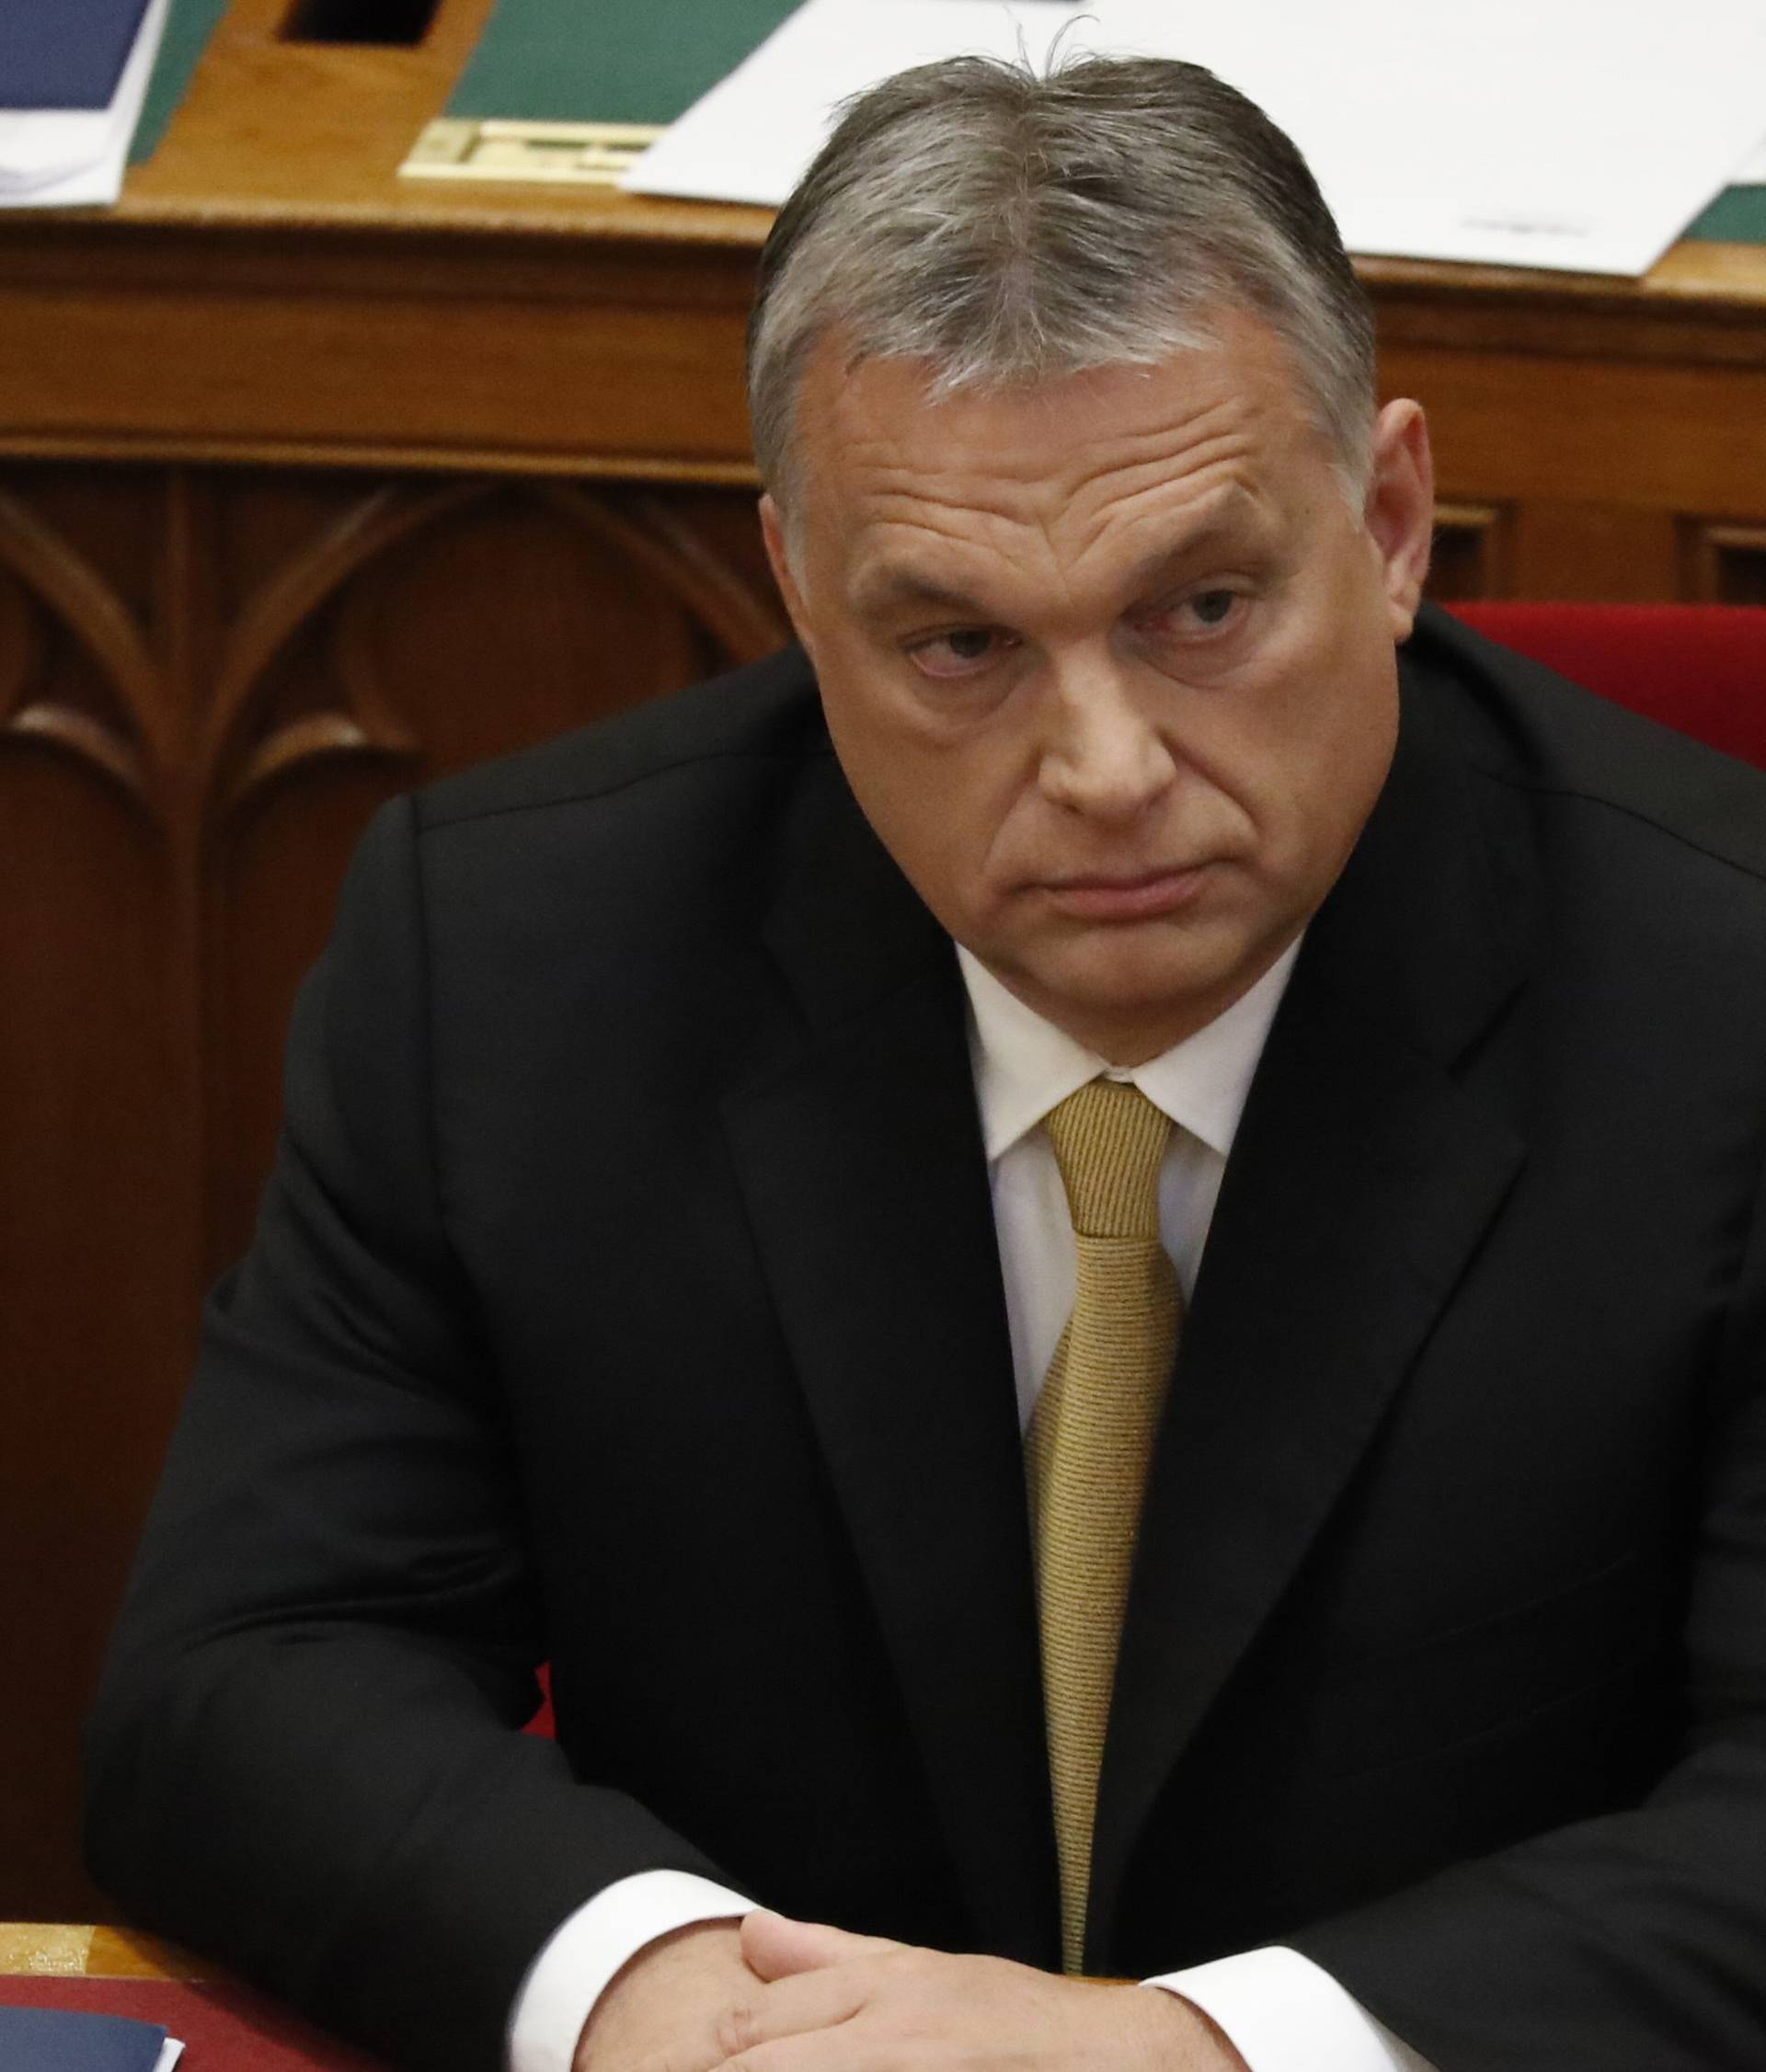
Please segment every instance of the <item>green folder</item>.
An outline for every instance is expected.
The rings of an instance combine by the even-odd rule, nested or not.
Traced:
[[[152,155],[188,86],[216,25],[227,9],[228,0],[172,0],[171,8],[130,152],[130,163],[141,163]]]
[[[795,10],[798,0],[499,0],[444,112],[450,119],[667,125],[738,65]]]
[[[1727,188],[1681,235],[1691,240],[1766,245],[1766,184]]]

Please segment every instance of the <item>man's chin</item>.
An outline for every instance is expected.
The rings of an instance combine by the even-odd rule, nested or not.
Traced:
[[[1007,979],[1014,990],[1039,1013],[1114,1061],[1130,1061],[1118,1057],[1122,1045],[1157,1041],[1152,1056],[1214,1019],[1244,988],[1236,976],[1244,960],[1229,956],[1171,958],[1167,944],[1164,956],[1120,939],[1104,944],[1072,944],[1066,954],[1040,960]]]

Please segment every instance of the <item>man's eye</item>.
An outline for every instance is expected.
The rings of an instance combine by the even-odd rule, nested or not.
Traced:
[[[1238,601],[1238,593],[1227,589],[1216,589],[1197,593],[1187,601],[1187,609],[1201,624],[1210,627],[1223,624]]]
[[[1008,652],[1013,644],[1011,637],[995,628],[979,626],[954,628],[914,643],[909,649],[910,658],[923,673],[936,679],[952,679],[972,674]]]
[[[1215,633],[1230,631],[1242,616],[1247,601],[1244,592],[1230,587],[1214,587],[1186,594],[1156,609],[1142,621],[1142,631],[1155,640],[1169,642],[1193,641]]]

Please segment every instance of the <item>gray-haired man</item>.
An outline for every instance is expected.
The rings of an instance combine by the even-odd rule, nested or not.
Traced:
[[[906,74],[857,102],[778,222],[751,334],[766,540],[804,654],[403,803],[371,833],[292,1044],[288,1145],[253,1255],[224,1289],[95,1731],[94,1860],[128,1903],[419,2067],[488,2066],[509,2034],[517,2072],[1110,2066],[1290,2072],[1467,2071],[1717,2072],[1766,2059],[1765,1265],[1755,1215],[1766,1123],[1766,786],[1418,614],[1432,506],[1419,408],[1375,402],[1368,312],[1304,166],[1257,111],[1194,67],[1081,63],[1044,81],[976,61]],[[513,1734],[550,1658],[558,1745]],[[1064,1969],[1170,1986],[1106,1991]]]

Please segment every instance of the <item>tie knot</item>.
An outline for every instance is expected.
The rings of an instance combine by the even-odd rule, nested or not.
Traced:
[[[1088,1082],[1054,1107],[1044,1118],[1068,1197],[1075,1232],[1084,1237],[1159,1239],[1158,1178],[1173,1126],[1169,1118],[1132,1084],[1099,1077]]]

